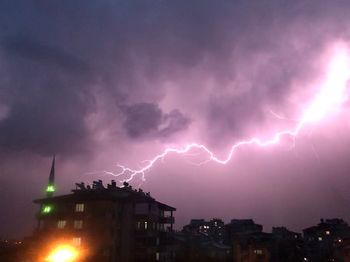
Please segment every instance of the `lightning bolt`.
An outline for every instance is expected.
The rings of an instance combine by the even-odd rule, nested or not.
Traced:
[[[192,150],[197,149],[202,151],[207,155],[207,159],[199,164],[203,164],[210,161],[214,161],[219,164],[225,165],[231,160],[236,150],[241,147],[251,145],[255,145],[261,147],[266,147],[278,144],[284,136],[291,137],[294,139],[298,135],[305,125],[319,121],[334,110],[338,109],[348,100],[349,96],[347,92],[347,83],[350,78],[350,58],[347,48],[342,44],[335,47],[326,76],[325,81],[320,90],[308,107],[307,106],[301,118],[297,122],[294,128],[280,131],[276,133],[269,139],[265,140],[255,137],[245,140],[239,141],[232,145],[228,153],[225,158],[218,158],[209,148],[202,144],[196,143],[191,143],[179,148],[167,148],[161,153],[155,156],[153,159],[144,161],[144,166],[138,169],[134,169],[121,165],[117,166],[122,170],[118,173],[113,175],[117,177],[122,176],[129,176],[122,181],[129,182],[139,175],[145,182],[145,173],[151,169],[156,163],[163,159],[171,153],[182,154],[188,153]]]

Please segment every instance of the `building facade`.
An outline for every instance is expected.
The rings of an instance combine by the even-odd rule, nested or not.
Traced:
[[[224,222],[221,219],[215,218],[208,221],[207,221],[203,219],[192,219],[189,224],[184,226],[182,231],[189,234],[194,235],[203,235],[207,236],[213,240],[217,242],[222,242],[224,238],[225,226]]]
[[[173,261],[173,252],[168,242],[168,235],[173,229],[175,208],[157,201],[148,193],[134,189],[125,182],[123,187],[118,187],[114,181],[106,187],[99,181],[94,181],[92,187],[78,184],[76,189],[72,190],[72,194],[57,196],[51,196],[33,201],[39,205],[38,223],[35,235],[36,242],[42,247],[50,249],[50,245],[57,243],[68,243],[78,248],[84,261],[112,262],[117,261]]]
[[[238,262],[269,262],[271,258],[271,248],[272,238],[271,234],[262,232],[263,228],[262,225],[257,224],[251,219],[233,219],[230,224],[225,226],[226,231],[225,238],[225,244],[232,246],[233,254],[233,261]]]
[[[307,261],[346,261],[343,257],[349,257],[350,254],[346,251],[349,250],[350,231],[350,227],[344,220],[337,218],[333,219],[321,219],[319,224],[315,226],[310,227],[303,230],[305,244],[304,248]]]

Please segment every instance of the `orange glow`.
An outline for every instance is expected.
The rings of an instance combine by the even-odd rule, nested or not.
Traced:
[[[77,259],[79,254],[77,250],[75,248],[68,245],[61,245],[63,246],[59,246],[53,250],[49,256],[47,257],[45,261],[52,262],[73,262]]]

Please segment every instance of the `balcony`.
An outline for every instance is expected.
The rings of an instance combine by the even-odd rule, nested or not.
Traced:
[[[174,217],[170,216],[164,216],[159,218],[159,223],[164,224],[174,224],[175,220]]]

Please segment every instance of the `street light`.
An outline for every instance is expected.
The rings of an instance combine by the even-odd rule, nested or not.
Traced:
[[[45,260],[45,261],[50,262],[75,262],[78,257],[79,253],[74,247],[67,245],[61,245],[54,249]]]

